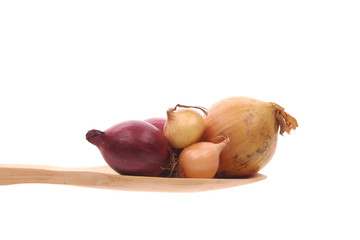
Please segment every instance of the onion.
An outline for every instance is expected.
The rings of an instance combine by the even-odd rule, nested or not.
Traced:
[[[192,108],[196,108],[202,110],[206,114],[207,114],[206,110],[201,107],[187,106],[178,104],[173,108],[168,109],[167,114],[167,119],[164,128],[164,135],[171,145],[173,147],[177,149],[182,149],[196,142],[200,139],[202,134],[204,130],[205,124],[204,117],[196,111],[192,109],[181,109],[177,110],[177,107]]]
[[[183,149],[179,156],[178,163],[178,173],[180,177],[197,178],[213,178],[216,174],[219,167],[219,156],[221,152],[229,142],[229,138],[228,137],[220,143],[202,142],[198,142],[187,147]]]
[[[279,127],[281,136],[285,131],[289,133],[298,126],[296,119],[285,112],[283,108],[276,104],[271,102],[265,102],[250,98],[244,97],[232,97],[220,101],[216,103],[208,109],[208,115],[205,120],[205,130],[202,136],[202,141],[208,141],[215,137],[219,132],[223,132],[229,137],[231,141],[220,154],[220,164],[216,177],[245,177],[253,175],[263,168],[271,159],[275,152]]]
[[[158,176],[166,169],[170,167],[170,147],[167,141],[161,132],[156,127],[145,121],[132,120],[120,123],[110,128],[104,132],[97,130],[90,130],[86,135],[87,140],[98,147],[107,164],[117,172],[121,174],[129,175],[150,176]]]
[[[150,118],[145,120],[147,122],[148,122],[153,125],[157,128],[162,132],[166,121],[166,118]]]

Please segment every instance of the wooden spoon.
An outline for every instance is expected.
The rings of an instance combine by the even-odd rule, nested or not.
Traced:
[[[227,179],[207,179],[185,178],[144,177],[138,176],[132,176],[120,175],[107,166],[83,168],[65,168],[46,166],[27,165],[7,164],[0,164],[0,185],[4,185],[28,183],[40,183],[57,184],[72,185],[86,187],[109,189],[133,191],[168,192],[196,192],[220,189],[244,185],[262,180],[267,177],[261,174],[257,174],[249,178]]]

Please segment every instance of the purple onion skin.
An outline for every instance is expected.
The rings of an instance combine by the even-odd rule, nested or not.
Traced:
[[[157,128],[162,132],[163,132],[164,127],[166,120],[166,118],[150,118],[145,120],[147,122],[148,122],[153,125]]]
[[[147,176],[158,176],[163,172],[165,168],[169,168],[171,151],[171,147],[161,131],[151,124],[144,121],[132,120],[123,122],[111,127],[104,132],[97,130],[90,130],[86,135],[86,139],[91,143],[97,146],[106,162],[109,166],[117,172],[124,175]]]

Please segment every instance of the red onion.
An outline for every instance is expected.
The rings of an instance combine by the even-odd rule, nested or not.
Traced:
[[[120,123],[110,128],[104,132],[97,130],[90,130],[86,135],[87,140],[98,147],[107,164],[117,172],[126,175],[151,176],[159,176],[170,164],[170,147],[162,132],[150,123],[143,121],[133,120]]]
[[[156,127],[161,131],[163,131],[166,120],[166,118],[148,118],[150,119],[146,119],[145,121],[150,123]]]

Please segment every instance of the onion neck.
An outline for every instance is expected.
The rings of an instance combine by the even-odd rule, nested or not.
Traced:
[[[167,111],[167,120],[172,120],[174,117],[174,113],[175,109],[173,108],[169,108]]]
[[[219,153],[226,147],[229,142],[228,140],[225,140],[217,144],[218,149]]]
[[[105,134],[106,133],[99,130],[93,129],[94,130],[89,130],[86,135],[86,139],[91,143],[97,146],[101,144],[103,141],[102,139]]]
[[[280,127],[280,133],[282,136],[285,131],[289,134],[292,131],[290,130],[295,130],[298,126],[297,120],[289,114],[284,111],[285,109],[277,104],[271,102],[272,105],[275,109],[275,116],[277,119],[279,123]]]

